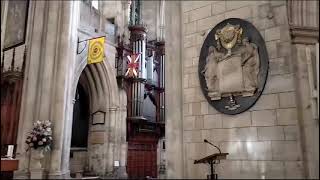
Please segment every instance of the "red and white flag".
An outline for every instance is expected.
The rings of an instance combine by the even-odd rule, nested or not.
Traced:
[[[136,77],[138,76],[138,72],[139,64],[140,54],[132,54],[130,58],[130,56],[127,56],[128,60],[127,71],[125,74],[125,76],[130,77]]]

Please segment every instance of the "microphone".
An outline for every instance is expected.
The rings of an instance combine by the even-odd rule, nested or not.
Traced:
[[[204,139],[204,142],[209,144],[213,146],[218,149],[220,154],[221,154],[221,152],[220,148],[216,146],[210,142],[206,139]]]

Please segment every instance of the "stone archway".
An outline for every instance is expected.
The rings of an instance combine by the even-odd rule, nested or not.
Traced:
[[[117,87],[114,70],[107,58],[103,63],[87,65],[86,62],[86,51],[84,55],[77,57],[78,63],[76,66],[74,76],[70,90],[70,97],[75,98],[77,83],[82,84],[89,97],[89,107],[90,111],[87,155],[88,165],[87,171],[88,171],[94,175],[104,176],[108,174],[112,174],[114,170],[114,161],[120,161],[120,166],[125,167],[125,158],[120,158],[126,155],[126,143],[125,139],[126,133],[125,121],[126,115],[126,103],[125,92]],[[65,123],[66,128],[64,139],[64,155],[63,168],[69,170],[70,168],[69,164],[70,156],[71,133],[68,129],[72,128],[72,116],[73,104],[70,104],[68,115],[68,119]]]

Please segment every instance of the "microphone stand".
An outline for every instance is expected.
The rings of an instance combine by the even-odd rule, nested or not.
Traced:
[[[218,150],[221,155],[221,151],[220,148],[211,143],[212,142],[207,141],[207,139],[204,139],[204,142],[209,144],[213,146],[218,149]]]
[[[213,163],[214,164],[216,163],[212,161],[209,162],[210,165],[211,173],[210,177],[207,177],[208,180],[211,180],[218,179],[218,175],[214,173]],[[213,146],[218,149],[218,150],[221,155],[221,151],[220,148],[216,146],[210,142],[205,139],[204,138],[204,142],[209,144]]]

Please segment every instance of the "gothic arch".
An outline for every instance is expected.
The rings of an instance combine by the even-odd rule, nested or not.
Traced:
[[[113,159],[119,159],[126,154],[126,143],[125,139],[126,131],[126,96],[124,90],[119,89],[117,83],[114,68],[111,64],[110,58],[106,57],[102,63],[93,64],[87,65],[87,52],[84,52],[77,57],[73,79],[70,85],[70,96],[72,101],[74,99],[78,82],[82,84],[88,93],[89,100],[90,114],[99,111],[105,112],[106,119],[104,129],[106,133],[109,133],[104,145],[105,149],[103,150],[102,155],[106,160],[103,166],[104,171],[113,171]],[[72,128],[72,121],[73,103],[69,103],[67,119],[65,122],[66,129],[64,139],[64,153],[63,169],[70,169],[69,164],[69,159],[71,139],[71,133],[68,129]],[[121,165],[121,166],[125,164],[125,159],[123,159]],[[115,149],[122,149],[118,153]],[[91,117],[89,120],[92,121]]]

